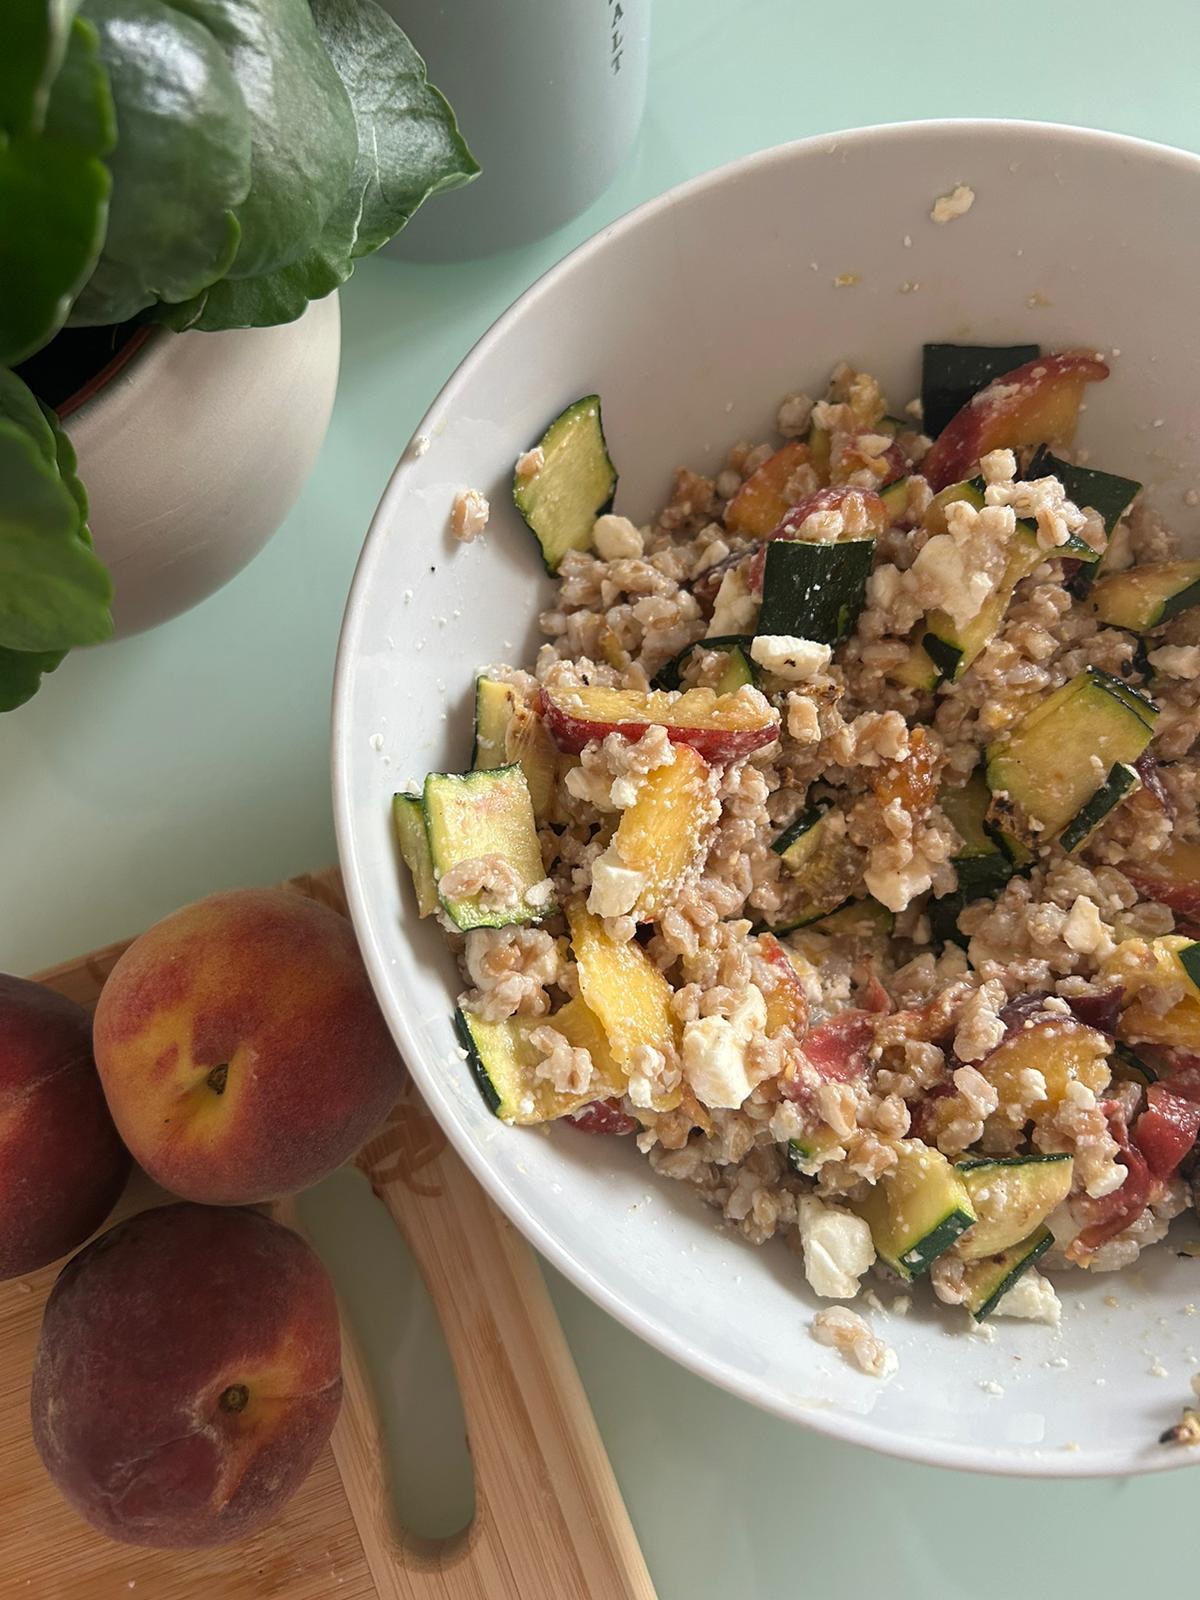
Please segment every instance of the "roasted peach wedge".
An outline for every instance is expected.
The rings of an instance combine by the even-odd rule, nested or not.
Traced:
[[[709,761],[723,762],[745,755],[773,741],[778,736],[779,715],[758,692],[744,688],[735,693],[719,696],[711,689],[692,689],[684,692],[628,690],[584,685],[542,689],[542,715],[559,749],[577,755],[589,742],[616,733],[636,742],[653,725],[663,725],[671,742],[688,745]]]
[[[809,463],[809,449],[802,441],[791,441],[773,454],[745,482],[729,502],[725,514],[725,526],[731,531],[762,538],[768,536],[777,525],[791,503],[787,490],[789,481],[798,468]]]
[[[992,450],[1042,444],[1061,446],[1072,442],[1085,385],[1108,378],[1110,368],[1093,353],[1066,353],[1041,357],[993,380],[971,398],[943,429],[919,468],[935,492],[970,476],[981,457]]]
[[[640,1047],[649,1046],[671,1061],[677,1060],[679,1041],[677,1024],[671,1008],[672,989],[666,979],[635,940],[621,942],[609,937],[602,919],[589,912],[582,900],[575,900],[566,909],[573,951],[578,965],[581,997],[604,1029],[615,1065],[627,1076],[638,1074]],[[652,1101],[653,1110],[671,1110],[680,1103],[679,1088]]]
[[[800,536],[800,531],[809,517],[827,511],[838,511],[844,520],[844,538],[863,538],[881,534],[887,530],[890,520],[885,503],[875,490],[843,484],[820,488],[788,508],[767,536],[771,539],[793,539]]]
[[[716,797],[718,774],[690,745],[679,744],[672,762],[652,769],[642,783],[632,804],[623,811],[615,837],[615,850],[625,866],[642,874],[646,881],[633,912],[639,921],[652,921],[675,898],[690,869],[698,863],[706,835],[720,813]]]
[[[785,1029],[791,1029],[797,1038],[805,1032],[808,1020],[808,1002],[803,982],[795,964],[776,936],[769,932],[757,936],[757,951],[762,960],[762,968],[755,975],[766,1001],[767,1020],[766,1031],[769,1036],[775,1036]]]
[[[1078,1082],[1098,1095],[1111,1079],[1108,1058],[1112,1045],[1105,1035],[1069,1017],[1050,1016],[1043,1019],[1025,1018],[1017,1020],[1012,1030],[977,1068],[999,1093],[1001,1107],[1021,1105],[1027,1118],[1036,1122],[1055,1110],[1067,1094],[1069,1083]],[[1033,1069],[1043,1080],[1044,1092],[1031,1098],[1027,1089],[1032,1080],[1022,1075]]]
[[[1122,872],[1142,895],[1167,906],[1190,922],[1200,922],[1200,844],[1180,841],[1172,843],[1152,859],[1153,863],[1145,868],[1122,865]]]

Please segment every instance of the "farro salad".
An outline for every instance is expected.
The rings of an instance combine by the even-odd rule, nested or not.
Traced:
[[[1057,1321],[1060,1306],[1047,1273],[1125,1269],[1194,1201],[1191,1173],[1200,1115],[1200,561],[1186,561],[1134,481],[1093,469],[1071,444],[1086,387],[1110,376],[1098,354],[942,344],[925,346],[921,397],[894,414],[874,377],[840,364],[820,401],[790,393],[778,407],[777,440],[736,444],[714,479],[681,467],[657,519],[643,527],[611,511],[616,483],[595,395],[570,405],[515,465],[514,498],[558,584],[533,668],[493,664],[478,676],[472,766],[395,797],[395,821],[422,915],[439,917],[467,984],[455,1019],[463,1057],[499,1119],[632,1137],[655,1171],[690,1185],[754,1244],[784,1234],[816,1295],[839,1301],[924,1277],[935,1296],[981,1320],[996,1312]],[[836,1307],[813,1330],[879,1374],[890,1358],[855,1313]],[[475,491],[455,530],[469,538],[487,518]]]

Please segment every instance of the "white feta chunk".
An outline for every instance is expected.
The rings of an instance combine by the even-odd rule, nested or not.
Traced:
[[[803,1196],[798,1204],[798,1224],[803,1251],[805,1275],[814,1292],[824,1298],[853,1298],[859,1291],[859,1279],[875,1263],[876,1255],[869,1226],[862,1218],[836,1209],[811,1196]]]
[[[592,869],[592,882],[587,903],[588,910],[597,916],[609,918],[623,916],[632,910],[646,885],[646,878],[644,874],[624,864],[611,844],[608,849],[594,861]]]
[[[637,526],[626,517],[606,512],[593,523],[592,542],[597,555],[604,561],[641,557],[644,550],[643,536]]]
[[[1025,1272],[1001,1299],[992,1314],[1042,1322],[1057,1327],[1061,1318],[1061,1304],[1050,1282],[1032,1267]]]
[[[809,681],[828,665],[832,657],[832,650],[829,645],[798,637],[783,635],[759,635],[752,641],[751,658],[766,670],[790,681]]]

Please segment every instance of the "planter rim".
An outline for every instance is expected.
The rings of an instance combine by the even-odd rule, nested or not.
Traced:
[[[65,420],[97,397],[123,369],[144,352],[148,353],[164,342],[171,330],[151,324],[146,324],[136,330],[106,364],[93,374],[55,409],[60,420]]]

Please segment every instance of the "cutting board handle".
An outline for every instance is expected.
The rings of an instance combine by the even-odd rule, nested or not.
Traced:
[[[380,1600],[655,1600],[653,1587],[581,1383],[532,1252],[472,1178],[416,1095],[410,1090],[382,1131],[361,1152],[357,1162],[408,1244],[438,1312],[460,1388],[475,1476],[475,1515],[467,1529],[445,1541],[418,1537],[396,1526],[370,1382],[351,1338],[344,1363],[346,1400],[331,1442]]]

